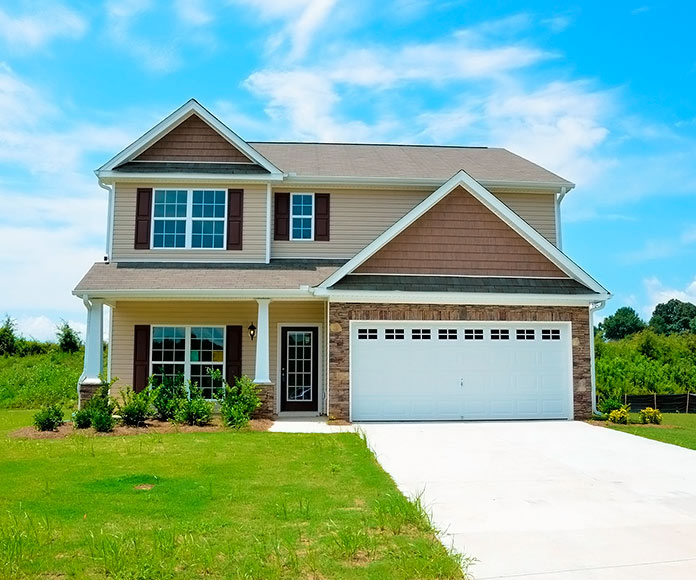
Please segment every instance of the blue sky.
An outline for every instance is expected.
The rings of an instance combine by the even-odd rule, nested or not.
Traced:
[[[84,272],[103,256],[107,195],[98,186],[92,171],[188,99],[195,97],[245,139],[392,142],[503,146],[544,166],[578,184],[563,202],[564,250],[615,294],[603,314],[628,304],[648,318],[655,304],[673,297],[696,302],[696,51],[690,39],[696,11],[691,2],[522,2],[399,0],[201,0],[0,1],[0,311],[17,319],[22,333],[42,339],[51,337],[61,317],[83,329],[83,304],[69,293]]]

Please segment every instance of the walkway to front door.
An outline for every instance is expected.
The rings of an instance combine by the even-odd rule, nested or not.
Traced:
[[[301,411],[310,412],[318,410],[318,327],[281,327],[281,411]]]

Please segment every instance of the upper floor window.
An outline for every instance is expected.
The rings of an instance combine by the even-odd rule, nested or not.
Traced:
[[[221,249],[225,247],[226,195],[225,190],[175,190],[155,189],[154,193],[153,206],[153,227],[152,248],[190,248]]]
[[[298,193],[291,194],[291,213],[290,217],[291,225],[291,240],[312,240],[314,237],[314,197],[312,194]]]

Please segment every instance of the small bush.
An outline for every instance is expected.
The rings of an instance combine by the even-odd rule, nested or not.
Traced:
[[[98,432],[112,432],[117,422],[116,417],[113,417],[112,413],[103,408],[94,410],[90,414],[92,427]]]
[[[613,423],[618,424],[629,424],[629,410],[628,406],[623,406],[622,408],[614,410],[609,413],[608,420]]]
[[[72,415],[73,424],[74,428],[79,429],[86,429],[90,427],[92,420],[91,413],[88,408],[84,408],[74,412]]]
[[[59,404],[50,404],[42,407],[33,417],[33,423],[37,430],[42,431],[55,431],[59,426],[63,424],[63,412]]]
[[[235,384],[231,386],[224,380],[223,387],[216,392],[216,397],[220,403],[220,411],[225,425],[236,428],[239,428],[247,425],[252,415],[261,405],[257,387],[250,378],[246,376],[242,376],[235,380]],[[220,371],[217,370],[210,375],[215,379],[218,378],[221,380]]]
[[[214,404],[203,399],[201,390],[196,383],[189,383],[189,398],[179,399],[177,408],[174,414],[173,420],[177,423],[200,426],[209,424],[212,418]]]
[[[142,426],[148,418],[152,416],[151,405],[152,393],[148,388],[137,394],[129,387],[121,391],[121,402],[116,402],[116,410],[124,425],[133,426]]]
[[[650,407],[648,407],[641,410],[639,414],[640,419],[641,423],[646,424],[662,424],[662,413],[658,409],[654,409]]]
[[[622,401],[618,399],[614,398],[610,398],[603,401],[599,404],[598,409],[601,413],[606,414],[610,413],[615,410],[620,410],[624,405]]]
[[[152,393],[151,398],[151,402],[155,409],[157,418],[165,421],[174,419],[176,413],[182,402],[188,399],[187,391],[184,382],[184,376],[180,374],[173,379],[166,377],[159,382],[159,377],[153,374],[149,379],[148,390]]]

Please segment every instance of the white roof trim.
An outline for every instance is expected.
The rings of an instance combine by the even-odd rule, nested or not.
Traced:
[[[292,300],[309,299],[316,300],[309,287],[302,289],[222,289],[218,288],[210,289],[139,289],[117,290],[83,290],[77,291],[73,290],[72,294],[79,297],[86,296],[90,299],[114,299],[147,300],[172,299],[221,300],[252,300],[264,298],[275,299],[288,299]]]
[[[191,99],[102,166],[95,173],[101,178],[103,172],[109,172],[118,166],[132,159],[145,150],[170,131],[194,114],[200,117],[232,145],[237,148],[253,161],[273,174],[283,174],[283,172],[230,129],[199,103],[195,99]]]
[[[328,297],[329,302],[404,304],[456,304],[514,306],[575,306],[586,307],[592,303],[603,302],[609,299],[611,295],[605,293],[601,295],[594,294],[578,295],[538,294],[454,292],[385,292],[363,291],[345,291],[325,289],[317,289],[314,294],[318,297]]]
[[[353,271],[438,203],[458,186],[462,186],[485,206],[499,217],[515,231],[564,272],[600,295],[611,295],[608,291],[570,259],[472,177],[462,169],[437,190],[361,251],[342,267],[324,281],[319,287],[328,288]]]

